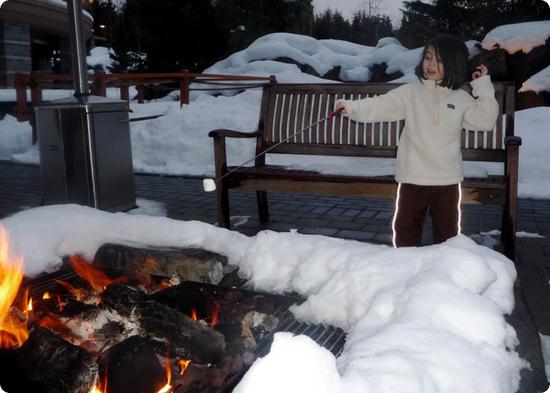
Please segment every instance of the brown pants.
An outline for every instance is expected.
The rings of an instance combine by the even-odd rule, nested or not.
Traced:
[[[421,246],[421,241],[423,224],[428,208],[432,221],[433,239],[434,243],[440,243],[457,235],[460,231],[460,184],[441,186],[422,186],[400,182],[396,199],[396,209],[393,221],[393,242],[395,247],[412,246]]]

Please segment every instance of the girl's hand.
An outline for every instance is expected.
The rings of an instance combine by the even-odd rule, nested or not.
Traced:
[[[484,64],[480,64],[472,74],[472,80],[478,79],[479,78],[488,74],[488,70],[486,66]]]
[[[341,101],[343,100],[337,100],[335,104],[334,112],[345,115],[347,115],[347,112],[344,103]]]

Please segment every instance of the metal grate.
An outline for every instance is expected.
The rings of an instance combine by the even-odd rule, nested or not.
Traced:
[[[207,296],[217,295],[222,296],[229,291],[238,291],[242,293],[243,297],[260,295],[276,306],[272,315],[278,319],[279,323],[275,332],[289,332],[297,335],[302,334],[308,336],[317,343],[327,349],[336,356],[340,355],[344,347],[346,335],[342,329],[330,325],[314,324],[309,324],[297,321],[288,310],[289,306],[305,300],[299,297],[269,294],[242,289],[238,289],[193,282],[185,282],[191,288],[199,289]],[[59,270],[36,278],[24,280],[22,288],[28,288],[30,296],[39,297],[46,291],[54,291],[57,287],[56,280],[70,281],[78,277],[69,266],[65,265]],[[213,390],[211,385],[207,381],[195,383],[184,388],[175,388],[174,393],[223,393],[230,393],[250,367],[246,366],[232,374],[228,375],[223,386]],[[269,352],[273,338],[273,333],[258,343],[255,353],[257,357],[265,356]]]
[[[277,310],[273,315],[279,319],[279,324],[276,331],[287,331],[296,334],[302,334],[307,336],[314,340],[315,342],[329,350],[336,356],[340,355],[343,349],[345,343],[346,335],[342,329],[330,325],[312,324],[307,324],[296,320],[288,310]]]

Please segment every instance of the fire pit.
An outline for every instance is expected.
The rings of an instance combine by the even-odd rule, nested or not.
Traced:
[[[256,358],[268,352],[275,332],[284,331],[307,335],[336,355],[341,352],[345,339],[345,333],[336,327],[299,323],[287,309],[291,305],[301,301],[298,297],[274,295],[204,283],[185,281],[152,274],[132,274],[99,266],[72,255],[63,268],[55,272],[24,282],[6,317],[15,320],[22,334],[15,340],[6,340],[16,335],[2,331],[4,349],[0,350],[0,361],[10,367],[0,378],[0,385],[10,393],[25,392],[131,393],[192,392],[229,392],[236,385]],[[115,256],[101,248],[95,259],[110,264]],[[142,253],[145,269],[156,270],[155,261],[144,256],[149,253]],[[110,245],[107,250],[125,250],[122,254],[135,255],[133,249]],[[135,272],[136,258],[128,266]],[[111,255],[111,260],[105,260],[105,255]]]

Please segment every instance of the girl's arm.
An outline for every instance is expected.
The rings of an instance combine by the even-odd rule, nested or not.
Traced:
[[[385,94],[373,97],[369,97],[359,100],[345,100],[341,99],[336,101],[335,106],[335,110],[343,108],[341,113],[348,116],[353,120],[361,122],[396,121],[401,120],[405,118],[405,105],[406,95],[409,89],[409,85],[404,85],[392,90]]]
[[[487,75],[487,68],[482,64],[472,75],[473,79],[471,83],[473,96],[477,97],[467,109],[464,114],[462,127],[467,130],[479,130],[484,131],[493,129],[499,114],[499,108],[498,103],[495,98],[494,88],[489,75]]]

